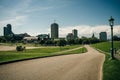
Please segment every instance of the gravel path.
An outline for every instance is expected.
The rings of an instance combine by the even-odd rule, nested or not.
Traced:
[[[68,55],[60,56],[45,58],[30,60],[20,62],[12,63],[4,65],[0,65],[0,80],[102,80],[102,68],[105,57],[104,54],[101,53],[97,51],[89,46],[85,46],[88,50],[88,52],[87,53],[79,54]]]
[[[11,51],[16,50],[16,46],[0,46],[0,51]],[[26,49],[31,49],[40,48],[42,47],[26,47]]]

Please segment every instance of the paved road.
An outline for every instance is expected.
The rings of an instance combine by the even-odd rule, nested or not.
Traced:
[[[79,54],[68,55],[52,57],[47,58],[37,59],[25,61],[13,63],[4,65],[0,65],[0,80],[102,80],[102,68],[105,57],[104,54],[100,53],[94,49],[88,46],[84,46],[88,49],[88,51],[87,53]]]

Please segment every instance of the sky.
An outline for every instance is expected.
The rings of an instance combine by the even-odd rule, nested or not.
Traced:
[[[32,36],[36,36],[39,34],[50,34],[50,25],[55,21],[59,26],[59,36],[62,37],[66,37],[67,34],[72,32],[73,29],[77,29],[78,31],[78,36],[80,37],[82,36],[91,37],[93,33],[94,33],[96,37],[98,37],[100,32],[106,31],[108,35],[109,38],[110,36],[110,28],[108,20],[109,20],[110,16],[112,16],[115,20],[114,31],[114,35],[116,35],[120,36],[120,0],[0,0],[0,35],[3,35],[3,27],[7,25],[7,24],[11,24],[12,26],[12,30],[15,34],[26,33],[30,34]]]

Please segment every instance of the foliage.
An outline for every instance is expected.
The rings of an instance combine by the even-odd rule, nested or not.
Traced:
[[[44,43],[45,45],[45,41],[44,40],[40,40],[39,44],[43,45]]]
[[[68,39],[67,42],[67,44],[71,45],[74,44],[74,39]]]
[[[89,42],[92,44],[96,43],[100,42],[98,41],[100,40],[95,37],[91,37],[93,38],[89,38]]]
[[[119,37],[115,35],[113,36],[113,40],[118,41],[120,41],[120,37]]]
[[[4,36],[0,36],[0,42],[5,43],[6,41],[6,40]]]
[[[19,46],[17,46],[16,49],[18,51],[24,51],[25,49],[25,47]]]
[[[45,45],[53,45],[55,43],[51,40],[47,40],[45,43]]]
[[[65,41],[67,40],[61,39],[57,42],[58,47],[59,46],[65,46],[67,42]]]

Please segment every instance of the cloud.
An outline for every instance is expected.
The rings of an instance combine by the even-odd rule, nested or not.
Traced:
[[[8,24],[13,24],[11,25],[15,27],[13,28],[24,25],[25,22],[27,18],[27,16],[16,16],[16,17],[6,20],[1,20],[0,23],[0,32],[1,30],[0,35],[2,35],[3,29],[3,27],[7,25]]]
[[[15,25],[13,26],[18,26],[23,25],[25,20],[26,20],[26,16],[16,16],[16,17],[6,20],[4,20],[0,21],[0,25],[3,26],[4,26],[9,23]]]
[[[65,27],[61,27],[59,33],[60,33],[60,37],[67,37],[65,36],[69,33],[73,33],[72,32],[73,29],[77,29],[78,31],[78,36],[80,37],[84,36],[89,37],[91,37],[94,32],[95,36],[99,38],[99,33],[102,32],[107,32],[107,35],[109,39],[111,35],[111,31],[110,26],[106,25],[102,25],[92,26],[84,25],[80,25],[78,26],[73,26]],[[120,36],[120,30],[119,32],[120,28],[120,25],[116,25],[115,27],[114,25],[114,35],[116,35]]]

